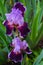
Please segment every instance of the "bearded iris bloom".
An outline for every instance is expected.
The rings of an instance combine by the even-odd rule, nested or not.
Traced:
[[[21,14],[18,10],[18,8],[15,12],[15,10],[8,14],[6,14],[6,16],[7,20],[2,23],[6,26],[6,32],[11,32],[6,34],[10,35],[12,32],[12,30],[14,30],[14,28],[17,28],[23,25],[24,21],[24,20]],[[9,29],[9,30],[8,31],[8,29]]]
[[[27,54],[31,54],[32,52],[28,46],[28,44],[24,39],[23,41],[18,37],[17,37],[13,39],[11,45],[13,48],[13,50],[8,54],[8,58],[16,63],[18,62],[22,62],[23,58],[23,52]]]
[[[12,31],[14,31],[14,29],[18,30],[20,36],[24,37],[29,33],[27,32],[31,32],[30,31],[26,22],[24,22],[24,14],[26,10],[26,7],[22,5],[24,4],[22,4],[18,2],[18,3],[15,4],[12,9],[10,13],[5,14],[6,16],[6,20],[2,23],[5,25],[6,29],[6,34],[10,35],[11,36],[12,35]]]

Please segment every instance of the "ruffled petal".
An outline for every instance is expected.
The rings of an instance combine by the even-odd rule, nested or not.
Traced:
[[[14,5],[13,9],[14,8],[21,10],[23,17],[24,15],[24,13],[26,9],[26,7],[24,7],[22,3],[18,2]]]
[[[16,63],[21,62],[22,62],[23,57],[21,53],[16,53],[13,51],[8,54],[8,58]]]
[[[28,33],[29,31],[30,33],[30,28],[29,30],[28,26],[26,22],[24,22],[23,26],[19,27],[18,29],[20,33],[20,37],[21,36],[25,37]]]

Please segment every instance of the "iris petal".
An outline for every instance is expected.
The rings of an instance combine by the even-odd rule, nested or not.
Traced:
[[[24,4],[22,4],[19,2],[17,2],[14,6],[14,8],[18,9],[22,11],[22,14],[24,17],[24,13],[26,9],[23,5]]]
[[[33,52],[27,47],[25,50],[26,54],[31,54]]]
[[[10,35],[8,36],[12,35],[12,31],[14,28],[12,24],[11,26],[7,20],[6,19],[3,23],[6,28],[6,34]]]
[[[23,26],[19,27],[18,29],[20,33],[21,36],[25,37],[28,33],[29,31],[30,33],[30,28],[29,30],[28,26],[26,22],[24,22]]]
[[[11,13],[7,13],[6,16],[6,17],[9,22],[11,26],[12,24],[22,26],[24,22],[24,19],[22,15],[21,14],[20,10],[18,9],[12,9]]]
[[[17,53],[16,55],[16,53],[12,51],[13,52],[9,53],[8,58],[16,63],[19,62],[21,62],[23,57],[21,53]]]
[[[12,32],[13,28],[8,25],[7,27],[6,25],[6,34],[11,35],[12,35]]]

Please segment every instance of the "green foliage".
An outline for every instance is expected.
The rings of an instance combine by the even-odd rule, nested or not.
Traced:
[[[43,10],[38,6],[37,7],[36,14],[34,16],[32,25],[31,38],[33,42],[34,46],[35,46],[39,41],[39,37],[40,39],[43,32],[43,31],[42,27],[43,29],[42,25],[43,27],[43,22],[41,22],[43,14]],[[41,24],[41,28],[40,26]],[[34,44],[35,42],[36,44]],[[41,33],[41,34],[40,35],[40,33]],[[36,39],[37,39],[37,40],[36,41]],[[37,43],[36,43],[36,42],[37,42]]]
[[[39,65],[43,63],[42,61],[40,64],[40,62],[43,58],[43,50],[42,50],[39,56],[38,56],[33,64],[34,65]]]

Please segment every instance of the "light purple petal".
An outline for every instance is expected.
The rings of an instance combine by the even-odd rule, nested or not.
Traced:
[[[24,39],[23,43],[23,47],[22,45],[24,51],[28,54],[31,54],[32,52],[28,46],[28,44]]]
[[[6,17],[8,21],[9,21],[11,25],[13,24],[17,25],[22,26],[24,22],[24,19],[22,15],[21,14],[20,10],[16,9],[18,10],[14,9],[14,12],[12,9],[12,12],[8,14],[7,12]],[[16,11],[15,12],[15,10],[16,10]]]
[[[23,39],[22,46],[23,50],[24,50],[28,47],[28,43],[24,40]]]
[[[18,2],[15,4],[14,5],[13,10],[15,8],[20,10],[22,12],[22,16],[24,16],[24,12],[26,11],[26,7],[25,6],[24,7],[22,3]]]
[[[12,42],[11,46],[15,48],[14,51],[17,52],[15,51],[19,52],[18,51],[22,52],[23,51],[27,53],[27,54],[31,54],[33,52],[29,49],[28,44],[25,40],[21,41],[22,40],[18,37],[17,37],[13,39]]]
[[[12,45],[11,43],[12,47],[15,47],[18,46],[16,45],[21,46],[22,42],[19,37],[14,38],[12,41]]]

